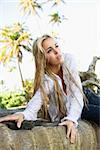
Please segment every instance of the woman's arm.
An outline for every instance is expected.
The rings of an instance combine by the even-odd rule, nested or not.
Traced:
[[[26,120],[36,120],[37,118],[37,114],[40,108],[41,108],[42,102],[41,95],[40,94],[40,90],[38,90],[31,100],[29,102],[26,108],[23,112],[18,112],[11,115],[8,115],[0,118],[0,122],[9,121],[16,121],[18,129],[19,128],[20,128],[23,121]]]
[[[72,92],[68,89],[66,90],[68,91],[67,96],[67,100],[66,107],[68,108],[67,115],[68,116],[66,116],[62,119],[60,124],[58,125],[63,125],[67,126],[67,138],[70,138],[70,142],[73,143],[75,143],[75,141],[77,138],[77,128],[76,128],[78,124],[78,122],[77,122],[81,115],[81,114],[83,107],[83,96],[81,92],[82,88],[82,87],[79,75],[77,69],[75,60],[73,56],[71,55],[67,55],[67,57],[65,59],[65,65],[67,65],[67,67],[72,75],[74,79],[78,86],[78,87],[71,81],[68,81],[67,78],[68,77],[65,71],[64,73],[64,77],[67,88],[68,87],[70,87],[70,86],[68,86],[69,83],[67,82],[70,82],[71,88]]]
[[[83,96],[81,90],[82,90],[82,86],[81,82],[77,68],[76,61],[74,57],[75,56],[68,54],[70,55],[66,56],[66,62],[65,62],[70,71],[70,72],[72,75],[77,85],[76,85],[70,81],[72,92],[72,94],[69,94],[67,97],[68,100],[70,104],[69,109],[67,116],[62,119],[62,121],[67,120],[65,119],[73,121],[76,125],[77,127],[78,123],[77,121],[80,117],[82,112],[83,106]]]
[[[32,99],[28,102],[26,109],[22,112],[21,112],[24,116],[24,120],[37,120],[37,114],[41,107],[43,103],[42,100],[40,90],[40,88],[35,94]]]

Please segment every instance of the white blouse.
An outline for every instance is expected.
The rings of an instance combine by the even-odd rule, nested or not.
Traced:
[[[74,97],[69,90],[69,82],[71,82],[67,75],[66,66],[70,71],[70,72],[78,85],[80,88],[81,90],[82,88],[82,87],[79,75],[77,70],[75,58],[70,54],[62,54],[62,55],[64,59],[64,63],[62,64],[63,76],[64,82],[66,86],[66,90],[67,96],[65,93],[63,89],[62,82],[59,76],[57,74],[56,77],[58,78],[58,82],[63,92],[63,95],[66,102],[67,111],[67,115],[61,120],[61,122],[67,119],[73,121],[76,125],[77,127],[78,123],[78,119],[80,118],[83,107],[83,96],[79,89],[75,84],[71,83],[71,88],[74,94]],[[22,113],[24,114],[25,120],[37,120],[37,114],[41,107],[43,103],[41,96],[40,89],[39,89],[28,103],[26,108]],[[47,94],[49,94],[53,91],[54,83],[52,79],[46,74],[45,75],[44,79],[45,83],[46,89],[45,88]],[[49,86],[48,88],[48,84],[49,82]]]

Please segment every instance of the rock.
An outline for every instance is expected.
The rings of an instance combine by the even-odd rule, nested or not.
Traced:
[[[48,124],[47,126],[44,126],[43,124],[40,126],[35,126],[30,129],[27,130],[23,129],[17,130],[13,130],[7,127],[5,124],[1,123],[0,124],[0,150],[89,150],[87,149],[94,150],[99,150],[100,147],[99,146],[100,141],[99,140],[99,135],[100,131],[98,127],[98,126],[95,125],[93,126],[89,123],[85,121],[80,121],[79,124],[78,130],[77,139],[75,144],[70,144],[69,140],[66,137],[66,128],[63,126],[58,126],[56,125],[52,126],[52,124]]]

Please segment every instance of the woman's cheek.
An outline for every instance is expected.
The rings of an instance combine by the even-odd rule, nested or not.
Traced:
[[[49,56],[46,56],[46,60],[48,64],[50,59]]]

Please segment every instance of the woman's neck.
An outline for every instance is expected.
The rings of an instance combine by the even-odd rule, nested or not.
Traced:
[[[53,73],[58,75],[61,69],[61,65],[57,65],[59,66],[55,66],[51,67],[51,69]]]

